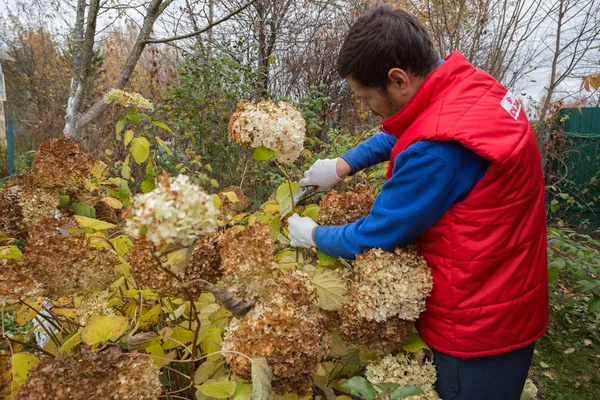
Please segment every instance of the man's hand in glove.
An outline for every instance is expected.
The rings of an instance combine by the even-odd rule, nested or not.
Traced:
[[[345,176],[351,172],[351,167],[346,161],[341,158],[337,158],[335,159],[325,159],[316,161],[304,174],[304,178],[299,181],[299,185],[302,187],[307,186],[317,186],[321,189],[326,190],[330,189],[334,186]]]
[[[288,219],[289,227],[289,236],[291,243],[289,244],[293,247],[303,247],[307,248],[314,247],[315,243],[313,237],[313,233],[318,224],[308,217],[302,217],[295,213]]]

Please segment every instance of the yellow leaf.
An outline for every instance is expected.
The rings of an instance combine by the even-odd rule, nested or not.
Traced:
[[[320,270],[322,271],[317,271],[312,279],[317,289],[318,300],[317,304],[322,310],[333,311],[338,310],[341,305],[349,300],[347,284],[335,270]]]
[[[51,340],[44,346],[44,350],[49,353],[53,355],[57,355],[58,353],[58,348],[54,341]]]
[[[134,136],[134,134],[133,130],[126,130],[124,134],[124,146],[127,147],[132,140]]]
[[[133,244],[132,240],[128,237],[124,235],[121,235],[109,240],[115,250],[119,256],[123,256],[124,255],[130,250],[133,245]]]
[[[265,203],[263,208],[265,213],[271,215],[278,213],[279,209],[279,208],[278,204],[274,203]]]
[[[176,354],[176,349],[172,352],[165,354],[162,348],[158,342],[150,346],[145,349],[149,354],[151,354],[158,357],[153,357],[153,360],[156,366],[160,368],[165,365],[169,364]]]
[[[211,179],[210,182],[211,186],[213,186],[215,188],[219,188],[219,184],[216,179]]]
[[[16,398],[20,387],[25,383],[27,376],[28,372],[36,365],[39,360],[36,356],[31,353],[25,352],[15,353],[12,357],[12,381],[11,386],[12,398]]]
[[[235,203],[239,202],[239,200],[236,193],[231,191],[229,192],[222,192],[223,195],[231,202],[235,204]]]
[[[190,330],[181,328],[176,328],[170,336],[162,338],[164,342],[163,347],[166,351],[167,350],[179,347],[182,345],[179,343],[187,344],[192,342],[194,337],[194,332]]]
[[[8,246],[4,247],[0,247],[0,258],[10,259],[21,258],[23,254],[20,249],[16,246]]]
[[[119,200],[115,198],[111,197],[105,197],[101,199],[101,200],[112,208],[117,209],[122,209],[123,207],[123,203]]]
[[[58,348],[59,353],[67,353],[71,352],[74,347],[80,343],[81,343],[81,332],[76,332],[75,334],[65,341],[59,349]]]
[[[102,181],[102,180],[106,179],[109,175],[108,168],[106,164],[101,161],[97,160],[94,164],[90,171],[90,174],[98,179]]]
[[[143,137],[139,137],[132,140],[131,143],[130,152],[137,164],[140,165],[149,158],[150,151],[150,147],[149,143],[147,139]]]
[[[112,316],[104,316],[92,315],[88,324],[81,332],[81,338],[83,342],[91,346],[110,341],[114,342],[120,338],[126,331],[128,324],[128,319],[124,317]]]
[[[57,299],[58,300],[53,300],[52,302],[54,306],[61,307],[72,305],[73,301],[72,297],[70,296],[64,296]]]
[[[24,302],[30,306],[24,304],[16,313],[15,319],[18,324],[22,326],[28,323],[34,319],[40,309],[43,302],[43,298],[38,298],[36,302],[30,301],[26,301]]]
[[[214,194],[213,197],[213,205],[216,207],[214,208],[220,209],[222,202],[218,195]]]
[[[206,354],[220,352],[221,348],[222,339],[221,335],[223,331],[222,329],[211,327],[202,332],[201,341],[203,349]],[[207,358],[210,360],[216,360],[220,358],[220,354],[213,354]]]
[[[159,320],[159,316],[161,309],[160,305],[156,305],[147,311],[142,313],[142,315],[139,326],[139,330],[149,330],[157,324]]]
[[[77,317],[76,309],[72,308],[53,308],[52,311],[57,314],[65,316],[72,319],[76,319]]]
[[[204,395],[221,399],[225,399],[231,397],[235,392],[236,386],[237,386],[236,382],[230,381],[219,381],[215,382],[208,382],[201,385],[197,387],[200,391]]]
[[[95,230],[101,230],[110,229],[115,227],[115,225],[107,222],[87,217],[83,216],[75,215],[74,217],[82,227],[87,228],[91,228]]]

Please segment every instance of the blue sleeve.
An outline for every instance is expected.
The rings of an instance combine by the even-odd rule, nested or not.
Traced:
[[[383,185],[380,193],[377,197],[369,215],[353,223],[340,226],[318,226],[314,233],[315,243],[320,250],[332,256],[347,258],[351,258],[369,248],[381,248],[387,251],[406,245],[425,232],[455,203],[463,200],[485,174],[489,166],[489,162],[455,142],[422,141],[412,145],[396,157],[392,177]]]
[[[352,173],[355,173],[365,168],[375,165],[384,161],[388,161],[393,147],[397,140],[394,136],[386,133],[381,132],[374,135],[370,138],[364,141],[354,148],[350,150],[341,156],[352,168]]]

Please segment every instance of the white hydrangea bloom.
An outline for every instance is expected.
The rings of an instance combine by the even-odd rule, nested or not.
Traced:
[[[408,399],[419,400],[429,400],[440,399],[434,388],[436,377],[436,371],[435,367],[430,360],[426,360],[423,364],[409,355],[401,353],[395,356],[389,355],[377,362],[370,364],[366,367],[365,377],[371,384],[390,383],[394,383],[402,386],[407,385],[413,385],[422,389],[424,393],[414,396],[407,397]],[[390,397],[385,395],[376,387],[376,389],[380,394],[378,399],[386,399]]]
[[[162,243],[175,244],[185,247],[192,245],[199,236],[208,235],[216,229],[218,211],[214,206],[212,196],[205,193],[196,185],[190,182],[188,176],[182,175],[175,177],[164,175],[159,178],[158,186],[151,192],[135,196],[131,218],[127,220],[126,229],[132,236],[139,237],[145,230],[145,238],[156,244]]]
[[[112,89],[105,95],[103,99],[105,103],[110,104],[115,103],[120,105],[125,108],[135,107],[139,109],[150,111],[154,111],[154,105],[148,100],[142,96],[138,93],[132,93],[117,89]]]
[[[256,148],[263,146],[275,152],[277,160],[284,163],[290,163],[297,159],[303,148],[306,129],[306,123],[299,110],[287,102],[275,103],[271,101],[265,101],[257,104],[245,103],[241,105],[231,118],[228,129],[229,136],[241,146]]]
[[[353,263],[356,276],[350,291],[352,300],[356,302],[356,309],[360,317],[381,322],[391,317],[398,317],[404,320],[413,321],[425,310],[426,299],[431,292],[433,285],[431,272],[424,258],[418,254],[414,246],[409,246],[405,249],[397,248],[394,253],[386,252],[380,249],[371,249],[359,255]]]

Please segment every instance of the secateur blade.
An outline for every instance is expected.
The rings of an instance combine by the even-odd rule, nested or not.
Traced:
[[[300,192],[296,194],[293,198],[293,205],[294,207],[298,205],[302,200],[306,198],[309,194],[310,193],[318,188],[318,186],[305,186],[300,189]]]

